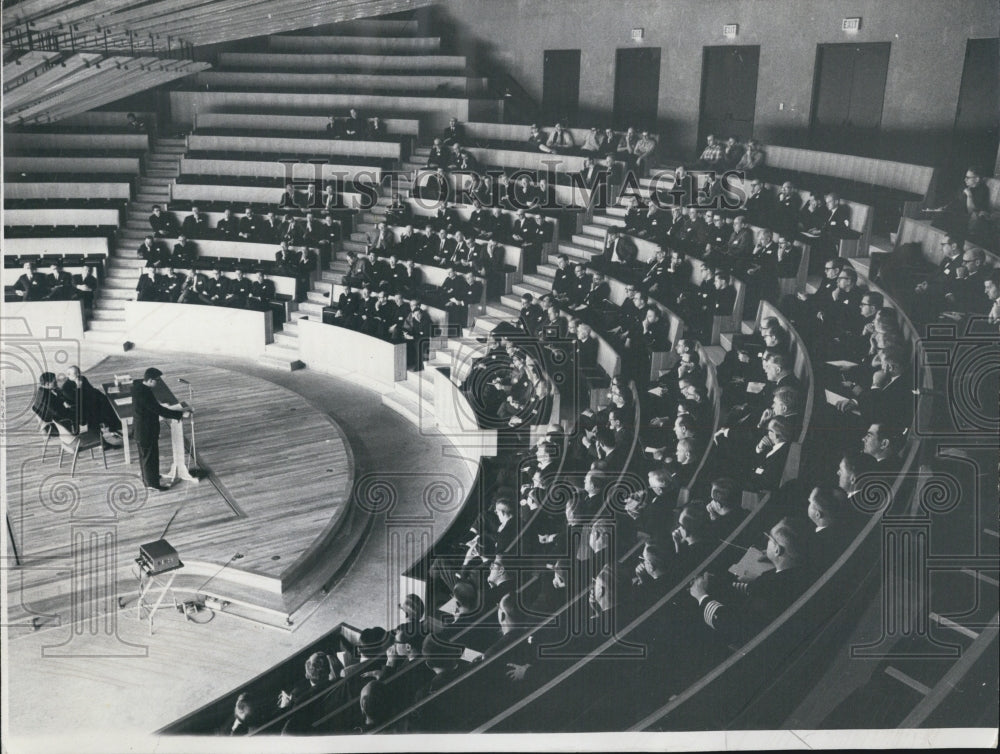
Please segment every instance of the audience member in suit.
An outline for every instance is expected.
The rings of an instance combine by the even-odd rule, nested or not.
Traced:
[[[630,498],[625,504],[625,512],[634,522],[633,527],[639,539],[666,543],[668,534],[674,529],[678,488],[674,484],[668,470],[661,468],[653,468],[647,475],[648,489]]]
[[[457,143],[460,144],[466,143],[464,126],[459,123],[457,119],[453,117],[449,121],[449,125],[442,131],[441,143],[446,146],[450,146]]]
[[[218,735],[225,736],[240,736],[247,735],[251,728],[257,727],[262,722],[259,718],[256,707],[246,693],[240,693],[235,703],[233,712],[219,728]]]
[[[172,266],[162,270],[161,274],[157,276],[157,289],[159,300],[165,302],[176,303],[179,299],[186,277],[183,273],[177,272]]]
[[[269,211],[258,223],[254,231],[254,240],[259,243],[277,243],[281,240],[280,235],[280,224],[273,211]]]
[[[629,273],[637,257],[638,251],[634,241],[617,229],[609,229],[606,237],[602,259],[602,264],[606,269],[617,270],[621,273]]]
[[[176,237],[178,230],[178,223],[173,213],[167,212],[163,212],[159,205],[154,205],[152,209],[152,213],[149,217],[149,223],[155,237]]]
[[[151,265],[155,267],[167,264],[169,260],[165,249],[162,242],[156,241],[152,235],[147,235],[142,243],[137,250],[137,255]]]
[[[778,488],[787,460],[791,443],[795,438],[792,433],[792,424],[786,417],[776,416],[768,421],[766,436],[759,441],[749,462],[745,486],[750,490],[758,492],[772,492]]]
[[[155,302],[161,300],[159,288],[155,268],[148,263],[142,270],[136,286],[136,301],[143,302]]]
[[[731,535],[746,517],[748,512],[741,507],[742,490],[736,481],[730,477],[721,477],[713,480],[710,493],[710,500],[706,505],[706,510],[711,521],[711,539],[718,541],[724,541]],[[739,550],[734,550],[727,556],[722,556],[727,565],[739,560]]]
[[[727,589],[721,579],[714,579],[707,572],[693,581],[689,591],[692,597],[696,599],[706,624],[720,634],[731,644],[741,644],[780,615],[810,585],[812,578],[807,555],[809,535],[808,528],[801,519],[785,517],[767,533],[766,557],[774,567],[749,582],[735,582]]]
[[[847,524],[848,515],[846,494],[841,489],[819,486],[812,489],[808,498],[807,516],[816,528],[809,544],[810,559],[815,570],[819,573],[826,570],[846,549],[852,533]]]
[[[47,297],[49,292],[47,280],[45,276],[36,272],[34,265],[27,261],[23,266],[23,272],[14,285],[15,290],[21,297],[23,301],[34,301],[41,300]]]
[[[74,300],[78,298],[78,293],[73,281],[72,275],[64,270],[61,263],[57,261],[52,263],[46,282],[48,288],[48,292],[45,297],[47,300]]]
[[[200,214],[200,210],[198,206],[192,206],[191,214],[184,218],[181,230],[186,237],[193,239],[199,239],[209,237],[209,226],[207,218]]]
[[[185,234],[181,232],[168,258],[168,264],[174,267],[189,268],[193,266],[198,255],[197,248],[195,244],[187,238]]]
[[[231,209],[227,207],[224,211],[224,216],[218,222],[216,226],[216,233],[221,239],[233,241],[238,240],[240,236],[240,223],[238,219],[233,217]]]
[[[992,304],[985,292],[985,283],[990,273],[986,266],[985,253],[983,249],[974,247],[964,250],[962,267],[957,270],[956,280],[954,284],[955,291],[952,295],[945,294],[945,302],[948,309],[963,313],[985,315],[990,311]]]
[[[786,181],[781,186],[776,196],[772,224],[773,229],[780,235],[792,239],[798,230],[798,222],[803,204],[800,196],[791,182]]]
[[[421,371],[426,358],[432,329],[430,320],[425,311],[415,302],[411,302],[411,312],[403,325],[403,334],[407,347],[407,366],[414,371]]]
[[[942,217],[936,224],[952,233],[974,239],[978,242],[993,243],[990,210],[990,192],[979,170],[973,166],[966,170],[962,191],[957,192],[949,202],[936,210],[942,213]]]
[[[773,223],[775,211],[775,197],[773,191],[769,188],[757,177],[750,181],[749,192],[744,209],[749,224],[767,228],[773,227]]]

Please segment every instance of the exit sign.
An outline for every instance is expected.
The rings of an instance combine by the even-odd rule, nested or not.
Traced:
[[[724,25],[723,32],[725,38],[736,38],[738,34],[738,24],[728,24]]]
[[[856,32],[860,29],[861,21],[861,17],[853,17],[851,18],[844,18],[842,21],[842,31],[847,32]]]
[[[644,36],[644,28],[638,27],[640,28],[633,28],[631,31],[631,40],[637,42],[643,40]]]

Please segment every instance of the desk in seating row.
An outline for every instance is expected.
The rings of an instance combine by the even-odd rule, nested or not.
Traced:
[[[229,90],[252,91],[262,89],[268,91],[350,91],[387,93],[396,92],[411,94],[422,93],[432,94],[440,91],[457,92],[473,96],[485,93],[488,79],[484,77],[415,72],[408,75],[371,72],[359,74],[316,72],[278,72],[214,70],[198,73],[190,83],[211,90]]]
[[[219,135],[196,132],[186,137],[188,149],[193,152],[238,152],[252,154],[281,154],[291,157],[306,155],[310,157],[325,157],[343,159],[356,157],[398,160],[404,155],[399,141],[355,140],[323,138],[294,138],[279,136],[237,135]]]
[[[182,175],[233,176],[276,179],[285,182],[305,182],[318,180],[324,182],[337,179],[369,184],[378,184],[382,181],[383,171],[380,166],[303,162],[299,161],[282,163],[277,161],[193,158],[185,156],[181,160],[180,171]]]
[[[23,131],[7,131],[5,135],[5,150],[11,153],[22,152],[29,152],[36,149],[53,150],[70,149],[68,150],[87,149],[97,152],[111,150],[145,151],[149,149],[149,136],[143,133],[54,133]]]
[[[340,117],[348,115],[347,110],[342,113],[318,115],[287,115],[235,112],[213,112],[196,114],[194,128],[195,132],[205,129],[239,129],[251,132],[266,126],[266,130],[278,132],[296,132],[300,133],[313,132],[317,135],[327,135],[326,127],[330,116]],[[419,136],[420,120],[413,118],[380,118],[387,134],[414,137]]]
[[[137,157],[107,157],[101,156],[83,157],[27,156],[5,156],[4,165],[5,175],[13,173],[29,173],[56,174],[67,173],[88,175],[94,174],[140,175],[141,170],[141,160]]]
[[[98,227],[118,227],[120,219],[120,211],[116,209],[86,208],[35,208],[31,209],[7,209],[4,213],[4,227],[31,226]]]
[[[4,193],[5,199],[36,199],[40,200],[63,199],[119,199],[130,200],[132,196],[132,182],[106,182],[102,181],[80,182],[60,182],[13,182],[5,184]]]

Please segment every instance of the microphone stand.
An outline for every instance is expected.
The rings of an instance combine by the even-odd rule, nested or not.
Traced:
[[[187,384],[189,396],[188,405],[191,410],[189,418],[191,429],[191,447],[190,451],[191,463],[193,467],[197,468],[198,463],[196,455],[196,441],[193,414],[193,386],[189,381],[183,378],[179,378],[180,383]]]

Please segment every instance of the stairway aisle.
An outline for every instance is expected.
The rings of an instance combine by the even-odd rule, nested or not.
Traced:
[[[148,218],[155,203],[165,207],[169,201],[171,186],[179,174],[180,160],[185,150],[184,138],[150,138],[151,149],[146,157],[144,173],[139,177],[136,195],[128,207],[126,222],[118,231],[107,265],[105,278],[95,298],[94,311],[84,340],[103,346],[120,346],[125,340],[125,302],[134,298],[136,286],[144,261],[135,253],[150,229]]]

